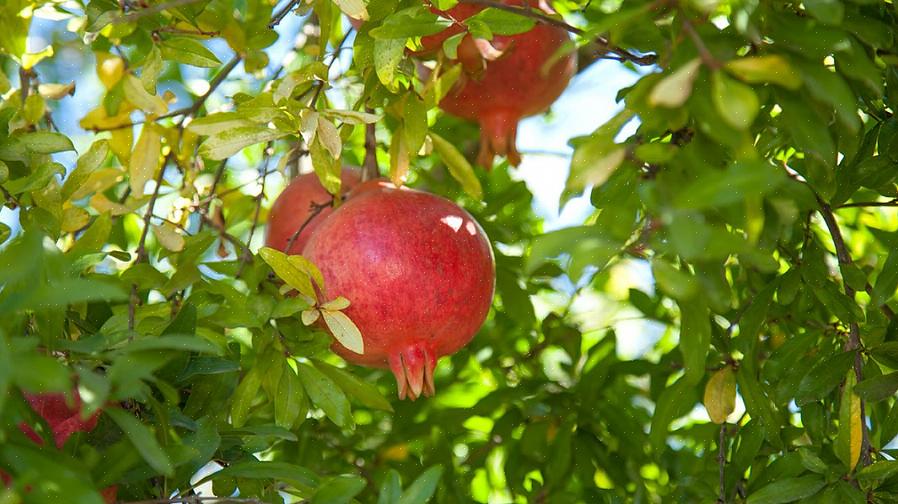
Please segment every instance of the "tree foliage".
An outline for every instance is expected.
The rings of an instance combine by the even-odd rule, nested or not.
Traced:
[[[6,0],[0,7],[0,184],[5,203],[0,264],[0,468],[9,480],[0,502],[100,503],[102,490],[115,485],[119,501],[182,499],[210,481],[213,493],[254,502],[643,502],[889,502],[898,498],[898,463],[890,443],[898,434],[898,326],[894,296],[898,285],[898,169],[898,53],[895,3],[866,0],[744,1],[555,1],[556,16],[485,0],[460,0],[489,7],[463,24],[478,39],[526,31],[539,22],[567,28],[583,69],[601,59],[617,60],[641,77],[619,93],[620,112],[589,135],[574,138],[563,202],[588,190],[595,211],[582,225],[545,233],[526,186],[503,164],[488,171],[472,166],[477,127],[439,112],[437,105],[459,77],[459,66],[439,56],[424,73],[406,51],[450,24],[417,0],[69,0]],[[334,336],[301,318],[340,312],[342,304],[316,305],[315,266],[261,247],[267,210],[286,180],[311,167],[329,191],[339,193],[343,165],[357,166],[456,200],[475,216],[494,242],[498,285],[491,315],[473,342],[436,368],[437,397],[417,402],[398,401],[389,371],[348,366],[328,349]],[[95,430],[75,433],[56,448],[52,428],[26,400],[36,393],[78,394],[84,419],[100,411]],[[71,110],[84,84],[98,91],[85,110]],[[636,358],[622,353],[621,342],[651,340]],[[283,63],[268,60],[274,46],[295,45]],[[356,33],[343,14],[366,20]],[[300,33],[285,33],[285,19],[296,20]],[[459,38],[449,38],[442,49],[452,55]],[[635,269],[652,282],[627,281]]]

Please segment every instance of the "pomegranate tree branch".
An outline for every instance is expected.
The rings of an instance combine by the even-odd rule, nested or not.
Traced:
[[[114,20],[112,24],[116,24],[134,21],[143,17],[156,14],[169,9],[192,4],[200,2],[202,0],[172,0],[172,1],[143,8],[121,16]]]
[[[146,250],[146,241],[150,226],[150,220],[153,216],[154,209],[163,180],[166,168],[170,160],[171,154],[168,155],[164,161],[155,180],[155,186],[143,217],[143,228],[139,239],[135,261],[135,265],[148,261],[148,256]],[[136,283],[132,283],[129,302],[128,319],[128,328],[133,331],[135,324],[135,315],[136,307],[139,302],[138,293],[138,287]]]
[[[852,265],[852,260],[845,243],[841,231],[830,206],[818,197],[820,207],[819,211],[828,229],[832,239],[840,267],[844,276],[846,268]],[[857,382],[863,381],[863,359],[862,354],[859,350],[861,346],[858,322],[851,322],[849,326],[849,338],[845,346],[846,351],[855,350],[854,371]],[[860,398],[860,412],[862,431],[861,458],[860,463],[862,467],[868,465],[871,461],[870,454],[871,448],[865,416],[865,400]],[[848,283],[843,280],[843,288],[847,296],[854,302],[856,292]]]
[[[362,181],[373,180],[379,176],[379,171],[377,163],[376,154],[377,143],[375,125],[374,123],[368,123],[365,128],[365,155],[363,163],[362,176]],[[366,107],[366,112],[372,113],[373,109]]]
[[[263,501],[253,498],[225,497],[191,495],[187,496],[164,499],[155,499],[135,501],[129,501],[121,504],[196,504],[203,503],[226,504],[264,504]]]
[[[324,203],[320,203],[310,202],[310,214],[303,223],[291,236],[284,251],[289,255],[292,248],[297,238],[310,223],[316,217],[325,209],[333,205],[335,199],[332,199]]]
[[[560,28],[580,37],[584,37],[588,35],[584,30],[573,26],[561,20],[547,15],[541,12],[524,7],[504,4],[496,0],[460,0],[460,3],[485,6],[517,14],[521,16],[533,19],[540,23]],[[593,40],[604,52],[616,55],[616,59],[622,61],[629,61],[642,66],[651,66],[657,62],[657,54],[638,55],[611,43],[607,37],[597,35]]]

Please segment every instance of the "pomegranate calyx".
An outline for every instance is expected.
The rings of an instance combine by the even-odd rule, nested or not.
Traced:
[[[433,352],[425,342],[417,342],[397,352],[392,353],[389,357],[389,365],[397,381],[399,399],[409,398],[415,400],[422,395],[429,397],[433,396],[435,392],[433,373],[436,363],[436,359]]]

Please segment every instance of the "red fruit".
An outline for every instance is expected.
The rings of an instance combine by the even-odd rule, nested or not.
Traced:
[[[96,412],[86,419],[81,418],[81,399],[77,391],[73,393],[74,401],[72,408],[67,403],[64,395],[59,393],[37,394],[26,394],[25,398],[33,410],[45,419],[52,431],[56,448],[61,448],[69,437],[76,432],[89,432],[96,427],[99,412]],[[25,423],[19,426],[22,431],[37,443],[42,444],[42,438]]]
[[[475,220],[456,204],[435,195],[394,186],[383,181],[370,181],[358,187],[343,205],[321,224],[306,246],[303,255],[318,265],[324,275],[327,300],[342,296],[352,302],[345,312],[360,329],[364,342],[364,354],[357,354],[334,342],[333,349],[347,360],[360,365],[390,368],[397,379],[400,398],[434,394],[433,369],[438,358],[455,352],[467,344],[482,325],[491,304],[495,278],[494,260],[488,238]]]
[[[492,49],[485,45],[485,41],[477,41],[468,36],[463,40],[458,49],[459,60],[465,69],[456,87],[439,103],[442,109],[454,115],[479,122],[481,129],[480,151],[477,162],[486,169],[490,169],[495,155],[505,156],[512,165],[517,166],[521,160],[515,144],[517,124],[522,118],[544,112],[562,93],[576,71],[575,53],[569,51],[546,67],[563,45],[570,43],[570,36],[564,29],[539,23],[527,33],[509,36],[496,35],[490,42]],[[425,49],[437,49],[448,36],[461,32],[461,26],[454,25],[439,34],[421,39]],[[447,12],[453,19],[463,20],[479,12],[483,7],[462,3]],[[489,62],[476,55],[498,51],[498,55],[491,55]],[[522,0],[502,0],[506,5],[523,5]],[[544,12],[552,13],[546,5],[539,5]]]
[[[332,212],[332,208],[326,206],[306,224],[312,211],[312,205],[324,205],[332,200],[332,195],[328,193],[320,183],[317,174],[309,173],[296,178],[287,186],[274,203],[270,212],[266,240],[266,246],[291,254],[300,254],[315,228]],[[341,190],[347,192],[359,183],[360,178],[356,170],[344,168],[341,175],[342,185]],[[293,235],[299,228],[303,228],[288,252],[287,247]]]

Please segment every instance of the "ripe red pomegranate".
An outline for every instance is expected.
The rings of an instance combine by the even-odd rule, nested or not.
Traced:
[[[82,403],[78,392],[74,391],[73,395],[74,399],[72,408],[68,405],[64,395],[59,393],[25,394],[25,398],[31,408],[45,420],[51,429],[56,447],[61,448],[72,434],[79,432],[89,432],[96,427],[99,414],[99,410],[84,420],[81,415]],[[117,501],[117,486],[113,485],[103,489],[100,493],[106,503],[111,504]],[[18,426],[22,431],[37,444],[42,445],[44,441],[29,425],[23,423]],[[0,470],[0,480],[7,485],[11,482],[11,477]]]
[[[266,242],[266,246],[291,254],[299,254],[302,250],[314,230],[333,210],[329,207],[324,208],[307,223],[312,210],[312,205],[325,205],[333,198],[321,184],[316,174],[310,173],[298,177],[289,184],[279,196],[270,210]],[[347,192],[359,183],[360,177],[356,170],[344,168],[341,175],[342,185],[341,190]],[[288,251],[287,247],[294,233],[306,224]]]
[[[81,418],[81,401],[80,396],[76,391],[74,395],[74,403],[71,408],[66,402],[65,395],[58,393],[34,394],[25,394],[25,398],[33,410],[46,420],[51,429],[56,447],[61,448],[70,436],[77,432],[89,432],[96,427],[99,412],[96,412],[86,419]],[[22,431],[38,444],[44,444],[42,439],[27,423],[20,425]]]
[[[438,358],[456,352],[470,341],[485,319],[491,303],[495,278],[494,260],[488,238],[475,220],[456,204],[435,195],[405,188],[400,189],[387,182],[369,181],[356,188],[345,203],[320,225],[305,247],[303,255],[319,266],[325,279],[327,300],[342,295],[352,303],[345,311],[360,329],[364,342],[364,355],[355,353],[334,342],[333,349],[347,360],[360,365],[390,368],[397,379],[399,397],[415,399],[422,394],[429,396],[434,394],[433,370]]]
[[[570,35],[561,28],[539,23],[526,33],[509,36],[496,35],[490,42],[492,49],[468,35],[460,44],[457,55],[465,69],[458,84],[439,104],[442,109],[454,115],[479,122],[481,130],[480,151],[476,162],[489,170],[496,155],[506,156],[510,164],[516,166],[522,161],[515,145],[517,124],[522,118],[544,112],[562,93],[577,70],[575,53],[569,51],[546,67],[562,46],[570,42]],[[421,40],[426,49],[437,49],[448,36],[461,32],[461,26],[453,25],[445,31]],[[460,4],[447,12],[455,20],[464,20],[482,10],[482,5]],[[523,5],[523,0],[501,0],[505,5]],[[488,62],[477,55],[497,51]],[[548,13],[552,11],[542,2],[538,8]]]

